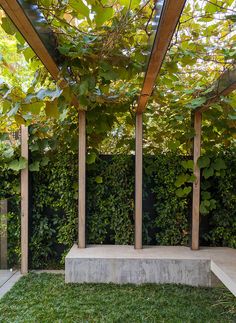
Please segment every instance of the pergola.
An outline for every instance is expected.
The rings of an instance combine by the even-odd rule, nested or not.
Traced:
[[[152,48],[136,110],[135,151],[135,240],[134,249],[142,249],[142,161],[143,157],[142,148],[142,139],[143,135],[142,124],[142,117],[159,73],[165,56],[179,20],[185,4],[185,0],[165,0],[162,5],[161,15],[156,30],[154,42]],[[47,27],[43,30],[37,28],[37,22],[41,20],[45,20],[36,5],[30,5],[27,1],[21,0],[0,0],[0,5],[12,21],[55,80],[59,81],[60,63],[60,56],[57,60],[51,41],[52,43],[53,38],[52,31]],[[200,170],[197,163],[201,149],[201,128],[202,112],[208,109],[213,102],[221,96],[228,94],[236,88],[236,70],[225,72],[217,81],[214,89],[208,95],[208,99],[202,107],[193,111],[195,135],[193,144],[194,174],[196,178],[193,184],[192,215],[192,240],[191,247],[193,251],[199,249],[199,242]],[[78,244],[79,248],[86,248],[86,242],[85,232],[86,224],[86,112],[79,108],[79,103],[74,96],[72,103],[78,107],[79,135],[78,133],[79,147],[78,159],[79,167],[79,189],[78,212]],[[29,213],[28,209],[29,199],[28,168],[21,171],[21,272],[25,275],[28,271],[28,225]],[[28,161],[28,128],[22,125],[21,130],[21,153]],[[62,81],[59,86],[63,87],[66,85],[66,81]]]

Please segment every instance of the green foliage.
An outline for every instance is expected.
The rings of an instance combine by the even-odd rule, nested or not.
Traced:
[[[33,226],[31,239],[32,263],[35,267],[43,266],[58,253],[55,247],[69,248],[76,238],[77,204],[78,181],[76,177],[77,171],[78,110],[72,97],[77,96],[81,108],[87,110],[87,137],[89,152],[87,159],[88,170],[90,174],[88,190],[88,220],[90,229],[88,235],[91,242],[133,243],[133,192],[134,182],[132,161],[123,155],[134,151],[134,113],[138,95],[143,82],[143,73],[149,54],[153,37],[152,31],[153,2],[118,0],[115,4],[107,0],[101,2],[87,1],[58,1],[40,0],[36,1],[56,36],[58,48],[63,57],[59,81],[56,85],[7,17],[1,16],[0,73],[0,138],[6,140],[12,130],[17,130],[21,124],[31,125],[29,146],[32,155],[29,167],[33,177]],[[211,217],[218,209],[220,204],[227,205],[222,191],[215,195],[217,185],[227,177],[229,164],[215,152],[235,144],[236,127],[235,114],[235,93],[223,98],[214,92],[216,80],[224,70],[235,68],[235,20],[232,0],[220,1],[187,2],[158,78],[158,91],[154,90],[144,117],[144,150],[146,155],[161,156],[145,160],[144,175],[146,176],[144,197],[153,199],[154,210],[145,210],[143,235],[145,243],[164,244],[187,244],[189,239],[189,221],[193,163],[185,156],[190,156],[194,133],[191,123],[192,110],[203,105],[213,93],[215,99],[209,110],[204,113],[202,132],[202,150],[204,154],[198,161],[201,168],[203,183],[202,187],[201,214]],[[19,182],[17,178],[20,170],[25,167],[25,161],[9,146],[0,149],[3,153],[0,160],[1,196],[19,194]],[[209,238],[220,243],[235,245],[232,236],[233,229],[228,229],[215,217],[215,223],[220,223],[220,231],[213,230]],[[99,158],[100,153],[113,154],[124,154],[108,161]],[[60,89],[61,78],[68,80],[68,86]],[[232,204],[233,193],[227,193]],[[226,240],[222,242],[223,231]]]
[[[236,189],[235,191],[236,183],[236,153],[235,149],[230,149],[219,154],[215,160],[222,160],[225,162],[220,165],[224,167],[220,174],[208,180],[203,182],[203,190],[207,190],[211,192],[207,197],[210,202],[213,203],[214,208],[211,208],[208,215],[210,223],[210,232],[205,234],[205,238],[209,241],[211,245],[222,246],[227,246],[231,247],[236,248],[236,207],[235,209],[236,201]]]
[[[19,196],[19,192],[20,186],[19,179],[16,175],[19,170],[23,167],[24,160],[18,158],[19,152],[17,147],[13,146],[9,139],[4,141],[0,142],[0,199],[8,198],[14,196]]]
[[[9,167],[10,164],[14,165],[16,160],[18,164],[18,160],[19,153],[17,145],[18,144],[10,142],[10,138],[7,140],[0,142],[0,199],[8,199],[8,211],[7,218],[8,224],[7,228],[8,232],[8,267],[14,267],[19,264],[20,254],[20,188],[20,178],[18,175],[19,167]]]
[[[92,243],[132,244],[134,240],[134,222],[133,218],[134,206],[134,174],[133,163],[130,157],[122,156],[117,156],[111,157],[105,156],[98,161],[94,166],[90,165],[87,184],[88,188],[87,197],[87,203],[88,207],[87,211],[88,221],[87,225],[88,231],[88,240]],[[97,183],[96,180],[98,173],[102,179],[102,183]]]
[[[100,148],[103,152],[116,153],[110,149],[116,147],[124,147],[120,153],[132,150],[133,128],[132,120],[136,102],[143,80],[143,73],[150,51],[152,39],[153,2],[147,2],[118,0],[115,5],[109,0],[105,0],[101,3],[92,1],[85,2],[72,0],[64,2],[40,0],[36,1],[56,36],[58,48],[63,57],[60,77],[68,80],[68,86],[62,90],[54,83],[36,58],[32,54],[32,50],[24,43],[7,17],[2,16],[2,29],[0,33],[4,43],[0,47],[0,62],[1,76],[0,95],[2,99],[0,110],[0,119],[6,118],[15,125],[35,123],[36,120],[43,124],[50,119],[63,120],[73,104],[72,93],[78,98],[80,106],[88,111],[89,124],[88,128],[90,148],[95,149]],[[217,87],[216,80],[225,69],[231,70],[235,68],[235,38],[234,5],[231,0],[218,3],[206,1],[187,3],[168,51],[158,81],[158,91],[154,91],[148,106],[146,117],[146,128],[147,134],[146,147],[154,153],[158,150],[165,151],[178,151],[186,155],[191,154],[191,142],[193,131],[190,126],[191,110],[201,106],[213,95],[215,99],[209,111],[205,113],[203,120],[203,148],[207,150],[214,144],[223,143],[227,148],[235,139],[235,92],[223,99],[213,91]],[[211,177],[212,169],[204,171],[204,176]],[[74,119],[78,111],[73,111]],[[124,128],[124,120],[129,120]],[[156,140],[157,133],[160,140]]]
[[[20,264],[20,256],[21,252],[20,245],[20,198],[16,197],[9,200],[8,201],[8,207],[10,208],[11,212],[9,212],[7,216],[8,226],[8,267],[11,268],[19,268]]]
[[[27,162],[25,158],[21,157],[18,159],[16,159],[10,162],[8,166],[9,169],[13,170],[18,172],[19,171],[25,168],[27,164]]]
[[[31,172],[32,202],[32,210],[30,238],[31,264],[32,268],[59,267],[59,260],[63,260],[63,255],[77,239],[77,212],[78,184],[77,153],[71,141],[55,145],[54,138],[50,139],[44,136],[40,140],[33,136],[38,131],[36,126],[30,129],[31,136],[30,140],[32,165],[36,165],[35,171]],[[160,154],[162,155],[144,157],[144,188],[143,199],[144,203],[143,238],[144,244],[167,245],[188,245],[190,237],[191,201],[191,193],[193,177],[192,173],[193,163],[188,158],[172,153]],[[87,165],[87,230],[88,243],[95,243],[133,244],[134,234],[134,157],[125,155],[109,156],[99,156],[92,152],[91,156],[96,156],[96,160]],[[203,221],[206,217],[209,224],[209,231],[201,233],[201,238],[204,243],[236,247],[235,238],[235,163],[235,149],[232,148],[217,154],[213,152],[206,158],[207,162],[203,162],[202,174],[204,169],[212,168],[215,175],[207,178],[202,175],[201,205],[200,209]],[[19,173],[8,168],[8,160],[16,160],[17,156],[7,143],[2,147],[1,178],[1,198],[17,197],[19,202]],[[14,209],[10,227],[12,239],[11,251],[13,260],[19,255],[19,218],[19,205]]]
[[[181,161],[182,157],[172,154],[168,154],[164,155],[160,155],[155,158],[151,157],[147,159],[145,170],[146,176],[144,180],[151,185],[154,196],[155,223],[156,239],[155,244],[166,245],[187,245],[189,240],[189,225],[188,221],[190,210],[189,211],[190,199],[189,194],[191,190],[191,184],[186,182],[191,176],[190,171],[186,171],[181,164],[186,165],[187,161]],[[182,187],[176,190],[176,187]]]

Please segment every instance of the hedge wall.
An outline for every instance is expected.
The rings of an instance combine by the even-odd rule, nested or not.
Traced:
[[[70,151],[66,153],[61,149],[57,151],[47,153],[50,160],[50,164],[41,167],[39,172],[31,172],[30,235],[30,262],[32,268],[59,267],[63,265],[64,256],[68,250],[77,239],[77,193],[78,189],[77,172],[77,154]],[[191,169],[184,167],[188,158],[174,154],[160,154],[156,156],[144,156],[144,169],[143,198],[144,202],[143,223],[143,244],[166,245],[189,245],[190,241],[191,221],[191,180]],[[100,156],[94,164],[87,165],[87,242],[92,243],[133,244],[134,234],[134,156],[116,155],[118,156]],[[220,171],[216,170],[212,176],[202,176],[202,197],[204,201],[202,211],[201,220],[200,237],[201,245],[227,246],[236,248],[236,152],[235,147],[211,156],[211,163],[217,165],[216,161],[221,157],[226,165]],[[0,188],[1,198],[9,196],[11,203],[9,218],[9,240],[10,264],[14,265],[19,257],[20,250],[19,243],[20,222],[19,217],[19,198],[17,194],[19,182],[19,173],[5,170],[0,172]],[[185,178],[185,182],[176,183],[177,178]]]
[[[32,206],[30,242],[31,258],[31,266],[35,268],[50,266],[58,266],[59,260],[63,263],[63,256],[76,240],[77,236],[77,155],[72,153],[66,154],[58,152],[50,163],[50,167],[46,166],[39,172],[32,173]],[[87,173],[87,243],[133,244],[134,234],[134,158],[130,156],[116,155],[118,156],[100,156],[96,163],[88,166]],[[187,158],[171,154],[155,156],[144,156],[144,207],[143,238],[144,244],[167,245],[188,245],[190,241],[191,219],[191,194],[188,189],[184,195],[176,194],[176,178],[183,173],[188,173],[181,162]],[[226,168],[216,176],[206,179],[202,178],[202,194],[209,194],[209,201],[214,201],[214,208],[206,215],[201,215],[201,245],[211,245],[236,247],[236,191],[236,167],[235,150],[229,150],[220,154],[226,164]],[[192,184],[187,182],[184,188],[191,188]]]

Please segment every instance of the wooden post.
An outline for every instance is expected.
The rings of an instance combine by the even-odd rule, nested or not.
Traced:
[[[27,166],[25,169],[21,170],[21,273],[23,274],[27,274],[28,272],[28,220],[29,212],[28,214],[29,200],[29,184],[28,161],[28,127],[22,125],[21,128],[21,156],[25,158],[27,161]]]
[[[80,112],[79,110],[79,155],[78,157],[79,161],[78,165],[79,171],[79,191],[78,210],[79,214],[78,225],[79,226],[78,231],[78,242],[79,248],[85,248],[86,246],[86,240],[85,236],[86,230],[86,112],[81,110]]]
[[[1,266],[0,267],[2,269],[7,269],[7,256],[8,258],[7,251],[7,218],[8,208],[7,201],[6,199],[0,201],[0,257],[1,255],[0,262]]]
[[[194,128],[195,132],[194,141],[193,153],[194,165],[194,174],[196,179],[195,180],[193,184],[193,189],[192,210],[192,247],[191,245],[192,250],[198,250],[199,248],[199,233],[200,203],[200,169],[197,163],[199,156],[200,158],[201,150],[201,126],[202,116],[201,112],[195,112],[194,115]]]
[[[141,249],[142,247],[142,157],[143,159],[142,152],[142,146],[143,132],[142,117],[142,113],[137,113],[136,116],[136,120],[135,143],[135,245],[135,249]]]

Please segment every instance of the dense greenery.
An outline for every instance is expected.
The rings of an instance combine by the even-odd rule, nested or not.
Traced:
[[[56,38],[56,47],[60,54],[61,71],[58,83],[54,81],[7,17],[1,11],[0,48],[0,197],[15,196],[19,203],[19,171],[26,166],[26,161],[18,156],[19,142],[13,139],[12,132],[18,130],[21,124],[30,125],[30,146],[31,158],[29,168],[33,175],[32,212],[30,242],[32,266],[42,267],[55,259],[77,239],[77,153],[78,131],[78,106],[74,104],[73,95],[77,97],[81,108],[87,110],[88,177],[88,241],[95,243],[133,243],[134,179],[133,159],[124,155],[134,154],[134,139],[135,109],[143,80],[144,72],[153,39],[152,26],[155,11],[153,1],[119,0],[114,3],[110,0],[65,1],[49,0],[34,1],[43,13]],[[146,156],[144,166],[144,242],[156,244],[188,244],[190,239],[191,185],[194,179],[192,172],[193,163],[188,160],[192,153],[192,141],[194,133],[191,121],[193,109],[204,105],[217,79],[225,70],[235,70],[236,47],[235,25],[236,9],[234,0],[199,0],[187,2],[168,51],[146,112],[144,116],[144,152]],[[202,156],[199,161],[202,173],[201,214],[205,229],[201,232],[202,243],[235,246],[235,132],[236,118],[235,113],[236,97],[234,92],[226,97],[215,97],[210,109],[203,114],[202,141]],[[12,218],[12,231],[16,235],[19,230],[19,217]],[[101,153],[116,156],[118,152],[121,156],[99,160]],[[18,249],[16,238],[12,244],[13,260]],[[60,84],[64,77],[69,85],[61,89]]]
[[[134,112],[143,79],[143,75],[153,39],[152,24],[156,12],[152,1],[121,0],[114,3],[110,0],[97,1],[93,0],[77,1],[38,0],[34,1],[43,13],[55,35],[57,48],[61,55],[61,78],[66,78],[69,85],[61,91],[55,84],[9,20],[1,13],[2,25],[1,36],[4,40],[4,44],[9,50],[2,48],[0,60],[1,76],[0,96],[2,100],[0,117],[3,122],[2,130],[9,132],[10,125],[33,124],[38,120],[43,128],[47,121],[54,128],[48,119],[59,118],[59,127],[68,129],[68,135],[74,140],[74,123],[68,124],[67,120],[76,121],[78,107],[71,109],[72,93],[79,99],[80,107],[88,111],[88,142],[91,149],[115,154],[117,149],[126,152],[133,149],[133,140]],[[226,70],[235,68],[235,2],[231,0],[224,1],[214,0],[188,1],[166,56],[157,85],[147,108],[146,119],[147,136],[144,145],[151,151],[179,149],[183,154],[190,153],[193,132],[190,126],[192,110],[204,104],[217,78]],[[234,142],[235,134],[235,93],[226,98],[217,97],[209,112],[204,114],[203,148],[210,151],[213,145],[223,144],[227,146]],[[43,135],[39,129],[37,136]],[[24,72],[28,66],[28,73]]]
[[[69,322],[163,322],[234,322],[236,317],[236,312],[234,296],[223,288],[198,288],[175,285],[144,285],[140,286],[126,285],[102,284],[70,284],[66,285],[64,281],[64,276],[60,275],[44,274],[30,274],[19,281],[13,288],[0,302],[0,321],[4,323],[21,322]]]
[[[77,155],[72,152],[66,154],[64,150],[55,152],[49,167],[44,165],[42,171],[32,173],[32,214],[30,246],[33,268],[42,267],[52,265],[52,261],[57,259],[61,252],[70,248],[77,239]],[[145,244],[172,245],[188,245],[190,240],[191,216],[191,182],[183,182],[183,177],[191,176],[191,171],[184,168],[189,161],[184,157],[169,153],[164,155],[144,157],[144,214],[143,239]],[[116,156],[101,156],[96,162],[87,166],[87,237],[88,243],[101,243],[132,244],[134,236],[134,160],[132,156],[118,155]],[[205,196],[204,200],[201,230],[201,244],[236,247],[235,236],[235,224],[236,220],[235,205],[235,189],[236,177],[235,150],[230,149],[226,152],[222,152],[220,156],[225,162],[226,168],[221,176],[212,176],[206,179],[203,177],[202,192]],[[212,156],[212,160],[217,160],[219,156]]]

